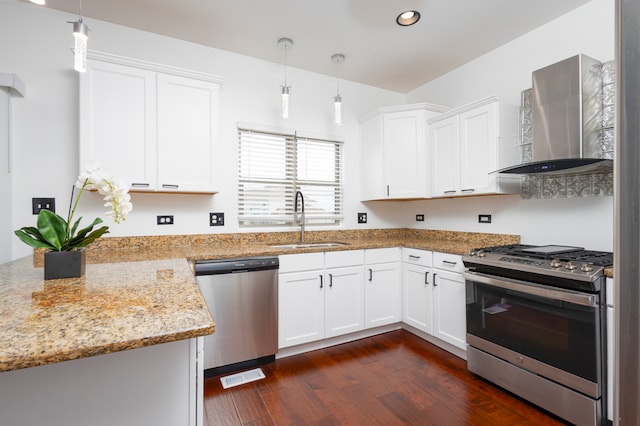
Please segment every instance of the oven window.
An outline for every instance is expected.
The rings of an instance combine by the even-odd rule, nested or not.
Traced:
[[[600,321],[598,308],[579,305],[536,296],[483,284],[467,281],[467,332],[488,341],[596,383],[599,371]]]

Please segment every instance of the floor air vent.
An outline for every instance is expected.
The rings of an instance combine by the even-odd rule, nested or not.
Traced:
[[[223,377],[220,379],[223,387],[225,389],[258,380],[262,379],[266,377],[260,367],[252,370],[246,371]]]

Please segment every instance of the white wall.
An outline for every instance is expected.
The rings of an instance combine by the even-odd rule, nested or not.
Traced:
[[[584,53],[604,61],[613,59],[614,31],[614,3],[610,0],[594,0],[586,5],[487,54],[405,95],[344,81],[340,85],[344,103],[344,125],[338,128],[332,124],[332,97],[335,92],[335,78],[295,69],[288,69],[288,79],[292,86],[291,118],[285,121],[279,118],[279,92],[283,74],[283,66],[120,26],[84,18],[90,29],[89,49],[223,76],[220,105],[220,131],[217,145],[216,177],[221,182],[220,193],[214,196],[133,194],[134,211],[124,224],[111,226],[112,235],[143,235],[236,232],[237,122],[249,122],[341,136],[345,141],[345,229],[416,226],[415,213],[425,213],[427,220],[418,226],[426,228],[521,234],[524,243],[580,244],[594,249],[611,250],[613,237],[613,199],[521,200],[518,196],[397,202],[359,202],[358,117],[377,107],[418,102],[427,102],[455,107],[495,93],[504,101],[518,103],[521,90],[529,88],[531,71],[578,53]],[[72,185],[78,173],[78,77],[72,67],[70,22],[78,17],[15,0],[0,1],[0,72],[16,74],[27,84],[27,97],[13,99],[13,131],[12,162],[13,166],[12,229],[34,224],[35,218],[31,213],[31,197],[56,197],[58,213],[65,215]],[[88,220],[104,214],[99,198],[89,193],[81,202],[81,213]],[[208,227],[209,211],[226,212],[226,227]],[[12,259],[29,254],[30,248],[13,238]],[[176,225],[158,227],[154,217],[159,214],[174,214]],[[480,226],[477,222],[477,213],[493,213],[493,224]],[[368,212],[369,223],[365,226],[356,224],[356,212]]]
[[[601,61],[614,60],[614,2],[610,0],[593,0],[584,6],[549,23],[407,94],[407,102],[429,102],[454,107],[463,105],[488,95],[495,94],[504,102],[519,104],[521,91],[531,87],[531,71],[582,52]],[[611,251],[613,247],[613,197],[524,200],[517,196],[493,196],[456,199],[418,201],[407,204],[401,220],[405,226],[433,229],[507,233],[521,234],[523,243],[540,244],[572,244],[594,249]],[[477,214],[493,214],[492,224],[478,224]],[[415,214],[426,214],[426,221],[418,225],[415,221]]]
[[[335,135],[344,139],[345,147],[345,228],[356,228],[356,214],[359,209],[358,134],[357,118],[375,107],[403,104],[405,95],[341,80],[340,88],[343,99],[343,126],[333,125],[333,97],[336,90],[336,78],[288,68],[288,81],[291,85],[291,114],[287,121],[279,117],[280,93],[284,70],[282,64],[272,63],[103,22],[84,18],[90,28],[89,49],[213,74],[225,78],[221,88],[219,137],[215,147],[216,158],[215,176],[220,183],[217,196],[133,194],[134,211],[122,225],[109,224],[97,194],[83,195],[79,213],[88,220],[100,215],[110,227],[111,235],[144,235],[237,232],[237,122],[245,122],[302,130],[325,135]],[[27,97],[14,100],[13,122],[14,128],[12,161],[14,165],[12,209],[12,229],[35,224],[35,217],[31,213],[31,197],[56,197],[57,212],[66,217],[71,188],[78,174],[78,75],[72,68],[71,45],[73,41],[70,24],[77,16],[17,1],[0,1],[0,72],[17,74],[27,85]],[[208,212],[225,212],[226,226],[208,227]],[[32,250],[14,237],[12,251],[13,259],[28,254]],[[174,226],[156,226],[157,214],[174,214]],[[372,221],[368,226],[395,227],[391,217]],[[274,39],[273,49],[280,49]],[[289,55],[295,55],[295,45]]]

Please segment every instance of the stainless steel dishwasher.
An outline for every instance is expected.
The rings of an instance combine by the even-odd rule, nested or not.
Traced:
[[[204,369],[207,376],[219,374],[265,363],[274,360],[278,342],[278,273],[279,263],[277,257],[256,257],[248,258],[199,261],[195,263],[196,280],[215,321],[215,333],[204,338]]]

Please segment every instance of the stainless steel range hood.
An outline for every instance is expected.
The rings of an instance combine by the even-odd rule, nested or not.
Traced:
[[[584,55],[578,55],[533,72],[532,81],[533,86],[532,99],[532,162],[510,167],[497,172],[506,174],[571,173],[612,169],[612,161],[605,158],[601,145],[599,133],[602,121],[601,69],[599,61]]]

